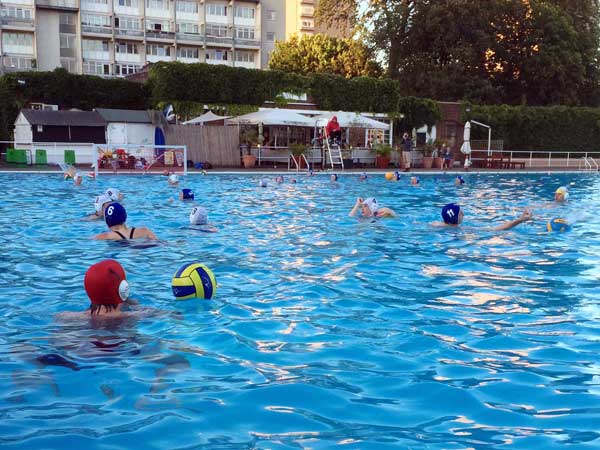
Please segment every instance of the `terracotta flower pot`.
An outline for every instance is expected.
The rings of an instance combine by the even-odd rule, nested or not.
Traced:
[[[423,159],[423,168],[427,169],[431,169],[432,167],[434,158],[433,158],[429,156],[424,156]]]
[[[251,154],[247,154],[242,156],[244,168],[252,168],[255,166],[256,162],[256,156]]]
[[[385,169],[388,168],[390,161],[390,157],[386,156],[382,156],[378,155],[376,158],[376,164],[377,168],[381,169]]]

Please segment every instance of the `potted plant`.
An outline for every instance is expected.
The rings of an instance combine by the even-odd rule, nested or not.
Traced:
[[[245,152],[242,157],[244,168],[251,168],[255,166],[256,162],[256,156],[251,153],[252,146],[258,144],[258,133],[256,129],[252,128],[247,128],[241,131],[240,137],[242,142],[241,149]]]
[[[422,149],[423,157],[423,167],[426,169],[431,169],[433,165],[435,147],[432,139],[429,139],[424,145]]]
[[[353,168],[354,163],[352,157],[352,148],[351,146],[348,150],[347,148],[341,150],[343,163],[345,169],[349,169]]]
[[[388,168],[390,162],[390,158],[392,150],[391,145],[387,144],[383,144],[379,143],[374,145],[373,147],[376,153],[376,164],[377,168],[384,169]]]
[[[289,145],[289,149],[291,153],[292,157],[297,164],[297,168],[304,168],[305,166],[304,158],[302,156],[306,151],[306,145],[299,143],[293,143]]]

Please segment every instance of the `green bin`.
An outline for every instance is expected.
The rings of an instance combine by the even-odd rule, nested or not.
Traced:
[[[73,150],[64,150],[64,162],[67,164],[75,165],[76,161],[75,155],[75,151]]]
[[[18,149],[8,148],[6,158],[7,163],[23,164],[28,165],[27,151],[23,149]]]
[[[47,153],[45,149],[36,149],[35,154],[35,164],[40,165],[47,165]]]

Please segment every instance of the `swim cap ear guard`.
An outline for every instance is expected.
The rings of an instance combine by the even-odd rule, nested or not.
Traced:
[[[124,279],[120,282],[118,289],[119,297],[120,297],[122,301],[126,301],[128,299],[130,290],[128,281]]]

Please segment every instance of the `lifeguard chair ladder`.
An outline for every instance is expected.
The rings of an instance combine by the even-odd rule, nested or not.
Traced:
[[[323,129],[324,143],[329,162],[333,170],[338,165],[344,171],[344,166],[343,159],[340,146],[337,144],[329,144],[329,137],[327,134],[325,126]]]

